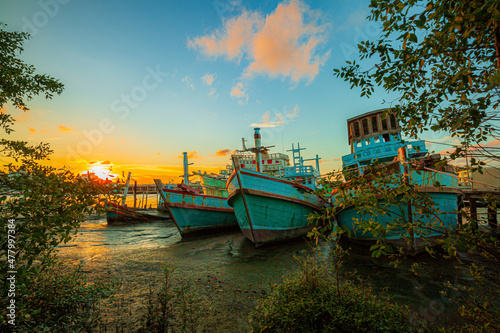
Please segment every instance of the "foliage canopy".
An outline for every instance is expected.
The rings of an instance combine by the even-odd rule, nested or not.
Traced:
[[[377,84],[389,92],[395,92],[399,97],[391,106],[391,112],[395,113],[404,122],[403,130],[413,138],[425,130],[446,131],[459,138],[464,146],[468,146],[486,141],[492,137],[499,138],[499,129],[494,121],[498,121],[500,52],[500,1],[473,0],[469,1],[435,0],[420,1],[412,0],[371,0],[371,14],[368,19],[382,22],[382,32],[377,40],[361,42],[358,46],[360,53],[360,59],[372,59],[376,62],[374,68],[366,69],[354,61],[339,69],[334,69],[334,74],[351,83],[352,87],[361,87],[361,96],[371,96]],[[459,148],[452,157],[460,156],[465,152]]]

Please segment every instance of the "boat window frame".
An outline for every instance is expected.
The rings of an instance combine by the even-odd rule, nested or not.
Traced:
[[[359,122],[358,123],[357,121],[353,123],[354,131],[354,137],[356,138],[360,137],[361,133],[360,129]]]
[[[361,126],[363,131],[363,135],[368,135],[370,133],[369,129],[368,120],[369,119],[365,118],[363,119],[362,120],[362,126]]]
[[[395,116],[392,114],[389,115],[390,121],[391,130],[392,129],[396,129],[397,127]]]
[[[372,124],[371,123],[372,127],[372,132],[378,132],[378,121],[377,116],[375,116],[371,118]]]
[[[387,116],[386,118],[382,118],[381,121],[382,125],[382,129],[383,131],[387,131],[388,130],[387,121]]]

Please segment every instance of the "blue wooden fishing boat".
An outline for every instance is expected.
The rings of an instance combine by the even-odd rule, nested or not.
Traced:
[[[151,222],[153,221],[170,219],[170,216],[162,215],[161,213],[155,214],[152,210],[144,209],[136,209],[128,207],[115,203],[109,202],[105,202],[107,224],[126,223]]]
[[[225,169],[219,171],[219,174],[210,173],[198,171],[199,172],[193,172],[193,174],[199,176],[202,188],[204,194],[214,196],[227,198],[228,194],[227,189],[227,181],[231,173],[232,169],[231,165],[227,165]]]
[[[401,176],[405,176],[407,184],[416,185],[419,191],[427,194],[431,200],[438,213],[422,225],[421,216],[417,216],[417,210],[409,204],[385,204],[388,214],[376,216],[376,221],[385,227],[394,222],[394,217],[398,216],[405,221],[420,221],[415,228],[410,228],[410,234],[405,230],[393,230],[386,235],[386,239],[398,245],[408,246],[407,250],[417,252],[430,245],[430,240],[455,230],[457,226],[457,209],[460,192],[454,172],[453,167],[448,165],[441,171],[434,168],[435,163],[440,159],[440,155],[429,155],[424,141],[406,142],[401,139],[401,128],[394,115],[390,114],[388,109],[379,109],[347,120],[348,127],[349,143],[351,147],[351,154],[342,157],[344,179],[348,181],[355,176],[364,175],[368,165],[377,160],[383,163],[387,170],[396,170]],[[337,212],[335,217],[338,225],[349,232],[352,240],[356,240],[364,242],[375,242],[378,236],[370,231],[362,230],[356,221],[368,221],[374,218],[371,214],[361,214],[355,206],[347,206]],[[334,190],[332,194],[332,205],[338,203],[342,194]],[[397,197],[402,197],[404,193]]]
[[[155,179],[155,184],[159,190],[161,203],[170,213],[181,235],[183,236],[212,229],[218,229],[232,227],[236,227],[237,223],[233,208],[228,205],[226,197],[223,193],[219,196],[213,195],[207,195],[202,193],[190,186],[187,153],[184,153],[184,182],[173,189],[165,188],[160,180]]]
[[[260,129],[255,127],[255,148],[248,149],[254,153],[255,163],[248,163],[256,166],[256,171],[244,167],[248,164],[242,162],[237,156],[233,156],[233,164],[234,170],[228,181],[228,202],[234,209],[240,228],[245,236],[257,246],[270,243],[298,237],[304,235],[313,228],[308,222],[308,215],[312,212],[320,210],[324,204],[324,200],[313,192],[316,187],[316,180],[320,178],[319,170],[319,159],[316,155],[316,169],[312,166],[303,164],[304,159],[300,157],[300,146],[296,149],[292,148],[294,159],[294,167],[287,166],[279,170],[275,176],[261,172],[264,161],[273,164],[267,152],[267,147],[261,147]]]

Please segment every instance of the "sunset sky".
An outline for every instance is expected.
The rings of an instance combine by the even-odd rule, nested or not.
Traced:
[[[270,152],[282,152],[298,142],[307,149],[303,152],[305,159],[320,154],[322,174],[339,168],[341,156],[349,153],[346,120],[361,113],[388,106],[396,97],[379,90],[369,99],[359,97],[360,91],[334,76],[332,70],[357,57],[356,45],[360,40],[377,38],[378,25],[367,20],[369,0],[341,1],[257,1],[235,0],[177,1],[42,0],[38,1],[1,1],[0,20],[7,24],[7,30],[29,32],[33,38],[26,44],[22,59],[36,67],[39,73],[48,73],[65,83],[64,93],[49,100],[40,97],[28,102],[31,111],[27,113],[7,107],[17,120],[11,139],[22,139],[32,143],[49,142],[55,152],[51,160],[55,167],[66,165],[80,173],[98,162],[113,169],[116,174],[129,171],[139,183],[149,182],[156,177],[179,182],[182,164],[182,152],[189,152],[192,170],[217,170],[229,163],[229,152],[241,148],[241,137],[247,138],[252,147],[253,127],[261,126],[263,145],[276,145]],[[429,134],[425,139],[442,140],[447,134]],[[446,146],[430,145],[429,150],[442,151]]]

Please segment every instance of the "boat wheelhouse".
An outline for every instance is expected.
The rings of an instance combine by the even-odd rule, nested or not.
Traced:
[[[349,140],[351,154],[342,157],[343,165],[343,175],[346,181],[365,173],[367,166],[374,161],[382,162],[387,168],[387,172],[391,169],[401,174],[406,184],[414,186],[422,193],[427,194],[437,212],[430,218],[422,220],[417,208],[412,207],[412,203],[392,203],[380,202],[387,212],[374,217],[372,214],[362,213],[354,206],[345,206],[337,212],[335,217],[337,224],[351,235],[351,240],[375,242],[379,238],[371,232],[360,228],[360,221],[369,221],[375,218],[380,225],[387,226],[394,223],[394,216],[398,216],[403,221],[419,222],[416,227],[411,227],[411,234],[406,234],[405,229],[387,232],[386,240],[393,241],[397,244],[406,244],[403,238],[411,238],[409,251],[415,253],[430,245],[429,241],[455,230],[457,226],[457,212],[459,191],[457,178],[454,174],[453,167],[446,165],[444,170],[436,170],[436,163],[440,158],[439,154],[430,155],[425,145],[425,141],[406,142],[402,140],[400,124],[389,109],[378,109],[347,120]],[[332,202],[333,206],[345,193],[340,193],[335,189],[332,193]],[[405,193],[401,193],[397,198],[402,198]],[[396,188],[397,184],[387,186]]]
[[[406,146],[407,158],[412,159],[423,157],[429,153],[425,145],[425,141],[414,141],[410,143],[406,143],[402,141],[401,132],[401,127],[393,114],[388,113],[389,109],[379,109],[351,118],[347,120],[348,132],[348,137],[351,153],[342,157],[343,167],[344,173],[348,180],[351,175],[363,174],[365,167],[376,160],[382,163],[394,161],[398,154],[398,149],[402,147]]]

